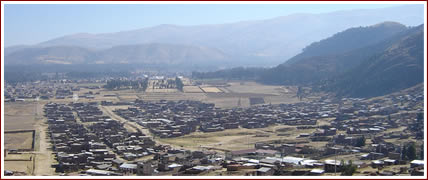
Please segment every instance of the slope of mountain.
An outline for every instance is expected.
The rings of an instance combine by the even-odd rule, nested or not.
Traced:
[[[323,79],[335,76],[348,70],[358,65],[364,60],[385,49],[396,39],[404,35],[407,28],[400,24],[388,22],[365,27],[352,28],[339,33],[331,37],[308,46],[307,50],[294,57],[289,61],[267,71],[261,77],[260,81],[275,84],[302,84],[313,83]]]
[[[32,64],[78,64],[85,63],[88,59],[92,59],[96,58],[94,52],[85,48],[80,47],[68,46],[55,46],[51,47],[35,47],[27,48],[16,50],[12,52],[5,55],[5,65],[12,64],[25,64],[23,65]]]
[[[337,12],[318,14],[296,14],[265,20],[240,22],[236,23],[213,25],[186,26],[164,25],[130,31],[124,31],[115,33],[93,34],[84,33],[66,36],[50,40],[39,44],[39,46],[56,46],[60,45],[75,46],[106,49],[114,46],[125,45],[156,43],[183,44],[209,47],[218,49],[232,56],[247,57],[271,57],[264,60],[267,65],[275,65],[297,54],[308,44],[325,38],[351,27],[361,26],[365,26],[385,21],[395,21],[407,25],[416,25],[424,22],[423,16],[424,8],[420,5],[406,5],[402,6],[379,9],[339,11]]]
[[[327,89],[335,92],[342,96],[369,97],[382,95],[408,88],[424,81],[424,39],[423,24],[410,30],[403,36],[380,53],[366,60],[356,67],[341,76],[335,78],[334,82],[327,85]]]
[[[262,83],[288,85],[310,85],[316,90],[324,90],[332,92],[340,96],[365,97],[380,96],[407,88],[423,82],[424,78],[424,38],[423,29],[424,25],[411,28],[407,28],[403,31],[399,31],[380,42],[360,47],[343,53],[308,57],[302,58],[290,64],[285,63],[274,68],[266,69],[255,69],[247,68],[224,70],[206,73],[192,73],[195,78],[217,78],[246,79],[247,75],[251,79],[255,79]],[[381,32],[373,31],[357,31],[344,31],[349,34],[341,41],[348,42],[356,37],[371,37],[370,33],[378,34]],[[332,38],[336,43],[341,44],[335,37],[324,40],[318,46],[313,52],[323,52],[322,47],[330,47],[322,43],[328,43]],[[314,53],[311,55],[318,55]]]
[[[223,53],[216,49],[197,46],[176,45],[166,44],[145,44],[141,45],[131,45],[117,46],[106,50],[98,51],[98,61],[104,63],[125,63],[162,64],[167,64],[172,65],[176,64],[195,63],[204,64],[226,62],[228,57]]]
[[[322,40],[318,42],[315,42],[303,49],[303,52],[286,61],[285,65],[289,65],[303,58],[311,57],[316,56],[322,56],[338,54],[344,53],[349,51],[367,46],[384,40],[394,35],[407,29],[404,25],[394,22],[384,22],[372,26],[364,27],[351,28],[344,31],[338,33],[329,38]]]
[[[167,65],[200,63],[200,65],[214,63],[227,63],[228,56],[216,49],[197,46],[174,45],[168,44],[145,44],[141,45],[133,45],[119,46],[104,50],[99,50],[97,51],[79,47],[67,46],[58,46],[38,48],[26,48],[12,52],[5,56],[5,64],[117,64],[121,63],[130,64],[163,64]]]

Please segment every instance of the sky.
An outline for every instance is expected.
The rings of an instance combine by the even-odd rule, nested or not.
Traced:
[[[220,5],[200,4],[30,4],[4,4],[4,32],[5,46],[24,45],[32,45],[55,38],[76,33],[106,33],[130,30],[154,26],[162,24],[187,25],[216,24],[230,23],[249,20],[260,20],[289,15],[295,13],[324,13],[342,10],[383,8],[387,7],[398,6],[393,4],[272,4],[268,5],[250,4],[224,4]]]

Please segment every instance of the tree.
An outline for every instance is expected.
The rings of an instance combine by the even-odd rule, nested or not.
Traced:
[[[409,145],[407,151],[406,155],[409,160],[413,160],[416,159],[416,149],[414,144],[413,143]]]
[[[406,146],[403,146],[401,151],[401,155],[402,159],[407,159],[406,154],[407,156],[407,150]]]
[[[349,159],[348,164],[344,165],[343,163],[343,167],[341,175],[344,176],[352,176],[355,172],[357,170],[357,166],[352,164],[352,160],[350,160]]]
[[[356,144],[357,147],[361,147],[366,145],[365,144],[366,139],[363,135],[360,139],[359,137]]]
[[[419,157],[422,161],[424,158],[424,144],[421,144],[420,149],[420,155]]]

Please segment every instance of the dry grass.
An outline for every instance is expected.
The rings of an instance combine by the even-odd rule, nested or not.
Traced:
[[[24,172],[28,175],[32,175],[31,174],[33,171],[33,162],[31,161],[5,161],[4,164],[4,169],[7,170],[13,171]]]
[[[202,90],[207,93],[221,93],[222,91],[216,87],[201,87]]]
[[[15,160],[17,160],[30,161],[33,155],[31,154],[7,154],[5,158],[6,161]]]
[[[36,118],[36,108],[38,113],[39,117],[43,115],[43,110],[42,108],[44,103],[39,103],[38,105],[34,102],[11,102],[9,103],[5,103],[4,112],[4,118],[5,129],[6,131],[11,130],[33,129],[33,127],[37,119]]]
[[[203,92],[199,86],[184,86],[183,89],[184,92],[187,93],[203,93]]]
[[[314,131],[313,129],[305,129],[299,130],[293,127],[284,125],[276,125],[265,128],[257,129],[246,129],[242,128],[236,129],[230,129],[222,131],[209,133],[195,132],[188,135],[183,136],[175,138],[158,139],[159,142],[169,144],[176,146],[183,147],[189,149],[198,149],[202,147],[206,147],[227,150],[238,150],[243,149],[254,148],[254,144],[257,142],[267,142],[277,140],[291,141],[296,140],[305,140],[303,139],[296,139],[297,135],[301,133],[310,133]],[[288,136],[279,136],[277,135],[284,132],[277,131],[282,128],[289,128],[289,131],[285,131],[290,135]],[[256,135],[268,135],[268,137],[256,137]],[[321,146],[326,144],[320,143],[320,147]]]
[[[4,133],[5,137],[4,141],[5,149],[31,149],[32,147],[32,140],[33,142],[32,134],[34,133],[30,132],[24,132],[20,133]]]
[[[238,93],[263,93],[268,94],[279,95],[283,94],[288,93],[288,90],[282,86],[277,86],[265,85],[254,82],[232,82],[227,84],[231,85],[230,86],[226,88],[233,92]]]
[[[179,91],[176,89],[170,89],[172,88],[168,89],[156,89],[148,88],[147,87],[146,92],[153,93],[175,93]]]

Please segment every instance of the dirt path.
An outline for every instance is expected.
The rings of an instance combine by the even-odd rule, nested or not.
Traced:
[[[54,175],[55,173],[55,169],[50,166],[55,163],[53,151],[52,151],[49,137],[47,135],[47,128],[48,128],[47,124],[45,124],[46,119],[42,118],[42,119],[38,120],[35,126],[36,132],[37,133],[36,138],[35,156],[34,163],[35,166],[34,173],[35,176],[50,175]],[[43,114],[39,114],[40,117]]]

